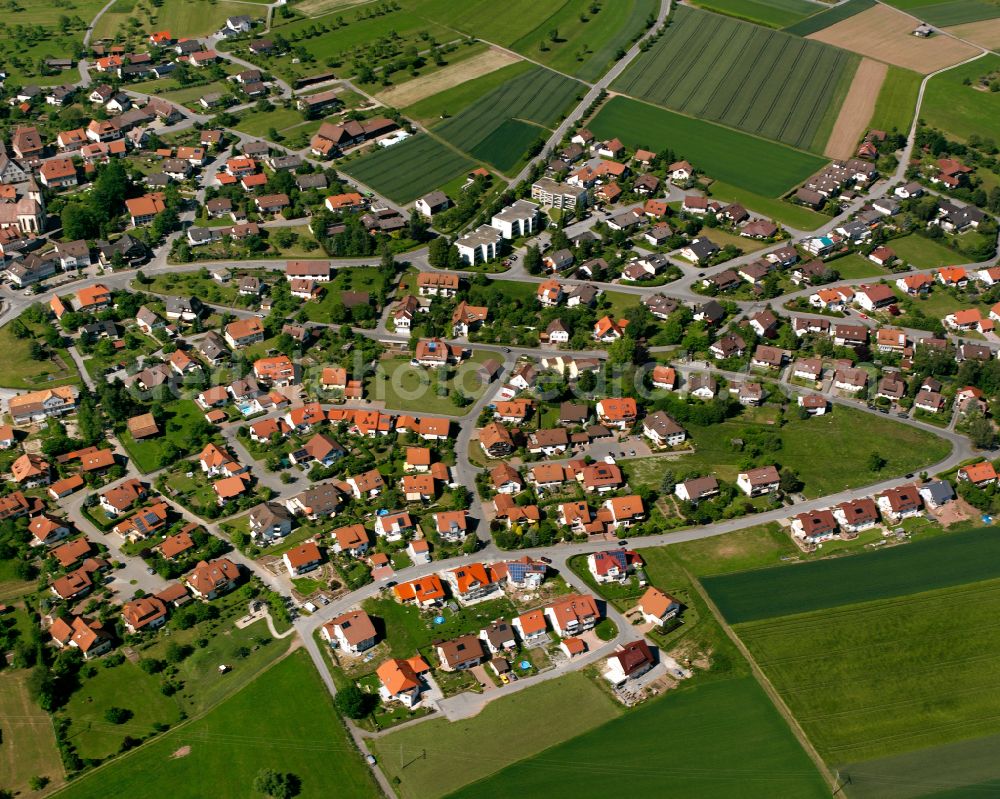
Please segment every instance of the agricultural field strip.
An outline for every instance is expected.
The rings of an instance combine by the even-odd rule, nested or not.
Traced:
[[[702,118],[706,118],[805,149],[811,147],[823,113],[803,113],[802,109],[821,109],[832,96],[842,71],[849,67],[853,57],[845,51],[830,47],[818,48],[806,40],[713,14],[683,9],[664,41],[662,56],[643,69],[628,69],[616,86],[620,91]],[[741,76],[762,75],[755,85]]]
[[[475,163],[451,147],[428,135],[419,135],[392,147],[376,151],[358,160],[342,167],[343,171],[376,190],[389,196],[399,202],[408,202],[474,167]]]
[[[890,3],[904,12],[940,27],[944,27],[993,19],[1000,17],[1000,5],[976,2],[972,0],[955,0],[954,2],[936,3],[930,3],[909,7],[909,5]]]
[[[986,725],[994,732],[1000,713],[977,713],[997,709],[977,695],[995,686],[997,666],[983,668],[986,663],[1000,659],[1000,638],[993,632],[1000,626],[992,621],[1000,610],[1000,580],[947,588],[910,596],[777,619],[747,623],[736,628],[776,687],[794,707],[796,716],[828,755],[855,752],[866,757],[876,754],[865,747],[895,748],[913,739]],[[818,682],[813,678],[817,657],[847,665],[833,669],[836,679]],[[935,625],[935,610],[947,604],[950,618],[964,622],[946,626]],[[875,714],[882,715],[874,731],[890,733],[866,739],[859,734],[874,722],[861,721]],[[912,719],[898,713],[905,708],[920,708],[921,714]],[[840,648],[841,641],[855,638],[857,646]],[[921,662],[913,662],[918,642]],[[894,675],[891,684],[884,684],[888,673]]]
[[[454,117],[434,126],[433,133],[468,152],[494,132],[507,119],[516,119],[543,127],[553,121],[581,84],[552,71],[540,68],[523,74],[492,91],[478,100]]]
[[[784,31],[794,35],[807,36],[850,17],[875,5],[875,0],[847,0],[847,2],[822,11],[796,23],[785,27]]]

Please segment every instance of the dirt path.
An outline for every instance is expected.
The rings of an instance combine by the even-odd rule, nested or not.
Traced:
[[[888,71],[888,65],[868,58],[863,58],[856,72],[824,151],[825,156],[838,159],[847,159],[853,157],[859,140],[865,132],[874,111],[879,92]]]
[[[403,108],[425,98],[477,77],[484,75],[521,60],[510,52],[496,48],[491,48],[485,52],[443,68],[424,76],[413,79],[375,95],[378,100],[386,105],[396,108]]]
[[[949,36],[937,35],[925,39],[911,35],[916,23],[913,17],[881,3],[873,7],[811,35],[808,38],[828,43],[865,56],[926,74],[970,58],[976,54],[976,49]]]
[[[685,570],[690,581],[709,608],[724,631],[748,662],[755,677],[786,722],[804,750],[813,761],[822,776],[831,787],[836,785],[834,776],[818,753],[781,697],[756,662],[737,634],[732,629],[703,587],[698,579]]]

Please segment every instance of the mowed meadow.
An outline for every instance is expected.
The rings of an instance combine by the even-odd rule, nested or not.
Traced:
[[[671,24],[654,44],[637,58],[613,84],[614,90],[701,119],[715,121],[737,129],[806,150],[822,152],[858,64],[858,57],[843,50],[716,14],[681,6],[674,11]]]

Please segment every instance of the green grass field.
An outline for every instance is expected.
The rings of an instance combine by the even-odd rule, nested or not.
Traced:
[[[935,26],[950,26],[1000,17],[1000,2],[996,0],[887,0],[888,4],[907,12]]]
[[[829,217],[799,205],[795,205],[780,199],[769,197],[718,180],[711,183],[709,190],[710,195],[722,201],[740,203],[746,208],[767,216],[773,220],[798,230],[807,231],[816,229],[829,221]]]
[[[490,799],[520,795],[586,799],[620,795],[627,779],[629,794],[662,797],[698,797],[702,799],[751,799],[780,796],[788,799],[829,796],[829,789],[771,702],[751,677],[680,688],[600,727],[504,769],[497,774],[454,793],[455,799]],[[560,714],[560,726],[578,713],[583,704],[574,703],[573,714]]]
[[[27,685],[30,671],[7,668],[0,676],[0,716],[3,720],[3,744],[0,748],[0,770],[5,788],[32,795],[28,783],[31,778],[37,776],[47,776],[55,786],[62,782],[63,769],[54,736],[51,718],[32,700]]]
[[[908,134],[913,118],[922,76],[917,73],[894,66],[889,66],[886,76],[879,93],[869,128],[887,131],[896,130],[904,134]]]
[[[346,291],[367,292],[371,295],[371,304],[378,309],[378,295],[388,291],[392,283],[392,275],[383,273],[378,267],[353,267],[336,271],[331,281],[325,284],[325,291],[319,302],[305,302],[302,307],[309,321],[327,323],[331,322],[334,309],[343,305],[342,293]]]
[[[463,173],[475,168],[475,163],[431,136],[419,134],[388,148],[380,148],[355,160],[342,163],[340,169],[380,193],[399,203],[408,203]]]
[[[534,28],[511,45],[513,49],[558,71],[590,81],[596,80],[612,62],[619,47],[626,49],[632,38],[644,30],[647,18],[658,10],[656,0],[617,0],[595,4],[590,0],[569,0],[560,4],[553,4],[554,11]],[[551,40],[550,33],[553,29],[559,33],[555,41]],[[593,6],[599,9],[596,14],[589,11]]]
[[[672,545],[668,548],[690,572],[698,577],[735,572],[780,565],[780,558],[801,554],[787,533],[776,523],[769,523],[721,535]]]
[[[1000,533],[992,527],[934,537],[906,545],[853,556],[825,560],[799,565],[764,569],[705,579],[703,583],[724,616],[733,624],[814,611],[850,604],[905,596],[914,592],[932,590],[1000,577]]]
[[[875,0],[846,0],[848,1],[829,9],[820,12],[785,28],[786,32],[801,36],[807,36],[851,17],[875,5]]]
[[[430,124],[443,117],[453,116],[483,96],[516,77],[534,69],[534,65],[527,61],[520,61],[508,65],[487,74],[464,82],[419,101],[403,109],[405,115],[426,124]]]
[[[933,240],[914,234],[892,240],[888,245],[897,253],[897,256],[909,262],[919,269],[929,269],[954,264],[961,258],[959,254]]]
[[[825,760],[835,765],[887,756],[928,746],[1000,732],[1000,695],[990,689],[1000,674],[1000,643],[995,620],[1000,607],[1000,579],[906,596],[740,625],[737,631]],[[942,624],[941,611],[946,609],[947,623]]]
[[[903,474],[942,460],[949,451],[950,445],[933,434],[895,422],[881,416],[838,405],[832,413],[804,420],[792,418],[780,429],[782,448],[757,459],[762,466],[773,462],[796,471],[805,484],[803,493],[808,497],[817,497],[843,490],[876,482],[884,475]],[[738,417],[707,428],[689,426],[689,434],[694,441],[696,452],[670,461],[678,477],[691,473],[713,474],[721,479],[734,482],[747,456],[732,447],[732,439],[774,429],[769,425]],[[635,484],[658,488],[663,464],[656,458],[629,460],[627,465],[630,478]],[[888,462],[880,475],[869,471],[866,464],[872,451],[881,454]],[[822,452],[838,453],[836,459],[817,457]],[[849,449],[842,444],[849,438],[853,443]]]
[[[58,348],[51,357],[43,360],[35,360],[30,357],[30,345],[35,336],[20,338],[14,335],[11,323],[0,327],[0,351],[4,352],[4,366],[0,374],[0,384],[12,388],[35,390],[70,384],[80,385],[80,378],[73,361],[66,349]],[[40,335],[38,329],[25,321],[26,326],[33,335]]]
[[[136,467],[144,473],[152,472],[168,464],[161,463],[161,454],[166,443],[171,443],[181,452],[187,454],[191,452],[191,444],[187,437],[187,429],[192,421],[202,418],[205,413],[191,400],[177,400],[164,407],[169,416],[160,435],[136,441],[126,430],[121,433],[120,440]]]
[[[613,97],[588,125],[598,139],[618,137],[629,147],[648,147],[656,151],[667,147],[705,173],[738,189],[773,198],[780,196],[818,170],[826,163],[825,159],[706,121],[685,116],[625,97]]]
[[[457,4],[452,0],[404,0],[402,4],[430,20],[470,35],[482,37],[487,40],[508,47],[527,33],[543,23],[552,13],[552,5],[534,0],[509,0],[499,11],[493,0],[470,0]]]
[[[449,415],[461,415],[469,412],[470,406],[458,407],[451,401],[451,391],[456,387],[473,399],[478,398],[485,388],[477,373],[478,365],[494,356],[490,351],[479,350],[457,367],[451,367],[446,384],[447,393],[442,397],[437,393],[438,377],[434,369],[410,365],[408,357],[388,359],[380,362],[366,390],[366,396],[386,403],[386,408],[404,411],[434,413]]]
[[[776,28],[783,28],[793,24],[817,12],[819,8],[816,4],[805,0],[695,0],[694,5],[710,11],[741,19],[758,24]]]
[[[619,716],[622,710],[607,694],[578,672],[543,683],[489,704],[481,713],[470,719],[452,723],[444,719],[436,719],[375,739],[372,747],[389,779],[400,778],[401,784],[397,786],[401,799],[436,799],[509,766],[516,769],[537,753],[595,728]],[[539,723],[546,719],[559,719],[558,723]]]
[[[475,154],[499,166],[498,161],[509,163],[514,148],[503,141],[503,135],[497,132],[504,130],[517,137],[517,146],[526,147],[536,136],[546,134],[541,128],[532,132],[532,138],[525,141],[527,122],[546,127],[556,122],[581,89],[580,83],[550,70],[537,68],[513,78],[477,100],[456,115],[434,126],[433,133],[463,151]],[[511,129],[505,126],[512,120],[520,120],[519,125]]]
[[[224,799],[239,799],[254,795],[250,785],[262,767],[296,775],[301,781],[301,799],[335,796],[373,799],[380,794],[338,717],[329,696],[306,653],[300,650],[279,662],[238,693],[203,716],[181,726],[98,771],[84,776],[57,795],[69,799],[103,799],[108,796],[149,796],[151,775],[177,799],[202,799],[207,795]]]
[[[920,114],[925,123],[963,141],[974,133],[982,135],[984,131],[994,131],[1000,129],[1000,93],[978,90],[962,83],[968,78],[974,85],[979,78],[1000,69],[1000,56],[988,55],[963,65],[958,66],[932,78],[927,84]]]
[[[245,14],[262,22],[265,12],[241,2],[230,2],[226,0],[214,0],[208,3],[198,0],[165,0],[159,8],[154,8],[152,16],[139,10],[148,6],[118,3],[102,16],[94,30],[93,38],[112,38],[124,29],[129,18],[134,16],[145,26],[142,30],[169,30],[174,37],[204,36],[219,30],[229,16]],[[117,10],[121,5],[133,5],[127,10]]]
[[[847,75],[853,75],[859,61],[857,57],[837,48],[682,5],[673,14],[672,26],[651,48],[638,56],[611,86],[619,92],[705,120],[709,120],[805,150],[822,152],[840,105],[836,101]]]

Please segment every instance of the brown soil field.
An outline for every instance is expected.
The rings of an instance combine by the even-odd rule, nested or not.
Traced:
[[[944,29],[951,34],[989,49],[1000,49],[1000,18],[948,27]]]
[[[885,5],[880,4],[813,34],[808,37],[878,60],[926,74],[971,58],[979,52],[973,47],[943,34],[924,39],[913,36],[914,18]]]
[[[296,6],[295,10],[307,16],[319,16],[333,11],[340,10],[363,3],[366,0],[306,0]]]
[[[888,71],[888,65],[868,58],[863,58],[856,72],[824,151],[825,156],[837,159],[847,159],[854,155],[858,141],[865,132],[873,114],[880,89]]]
[[[391,107],[403,108],[428,97],[521,60],[511,52],[494,48],[491,48],[485,52],[396,86],[374,95],[379,101]]]

